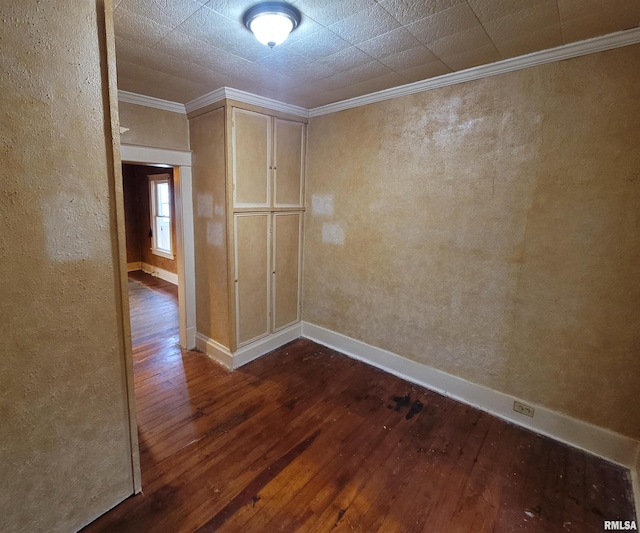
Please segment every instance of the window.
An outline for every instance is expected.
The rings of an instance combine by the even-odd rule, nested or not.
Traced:
[[[172,248],[171,219],[171,199],[170,184],[168,175],[162,175],[158,176],[150,176],[150,201],[151,223],[152,253],[170,259],[174,259]]]

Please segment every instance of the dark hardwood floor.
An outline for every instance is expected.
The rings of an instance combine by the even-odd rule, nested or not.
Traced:
[[[133,336],[135,385],[140,443],[143,490],[84,529],[88,532],[298,532],[514,532],[602,532],[604,520],[635,520],[629,475],[624,469],[404,381],[307,340],[300,339],[231,373],[200,353],[178,349],[177,291],[174,285],[134,272],[129,281]]]

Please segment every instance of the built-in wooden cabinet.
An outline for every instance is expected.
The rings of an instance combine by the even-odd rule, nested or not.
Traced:
[[[303,208],[303,192],[305,133],[305,124],[278,118],[242,109],[232,108],[232,152],[233,208],[259,209],[275,208],[298,209]]]
[[[300,321],[300,261],[304,192],[305,124],[234,107],[232,111],[232,165],[234,249],[234,284],[236,315],[236,342],[239,347],[275,333]]]
[[[304,176],[306,124],[275,112],[271,114],[251,106],[242,107],[227,103],[224,107],[225,125],[225,175],[227,194],[224,213],[227,221],[226,242],[228,262],[229,334],[226,341],[207,337],[207,332],[198,332],[199,347],[229,366],[235,367],[258,354],[265,353],[290,340],[300,319],[302,236],[304,213]],[[199,174],[206,178],[207,172],[199,170],[196,163],[194,167],[194,200],[197,204]],[[194,122],[192,134],[204,137],[202,125]],[[221,294],[210,286],[214,276],[208,275],[206,286],[210,293]],[[201,233],[203,246],[209,246],[204,229]],[[198,317],[198,324],[209,325],[205,317]],[[199,307],[211,314],[210,306],[204,304]],[[239,362],[235,356],[239,354],[247,356]],[[198,146],[202,146],[198,139],[191,139]],[[208,273],[207,269],[201,266],[200,271]],[[213,207],[217,214],[220,207]],[[212,223],[203,219],[202,224]]]

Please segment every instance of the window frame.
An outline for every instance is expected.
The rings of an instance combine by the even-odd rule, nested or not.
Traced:
[[[148,176],[149,180],[150,217],[151,231],[151,252],[155,255],[172,260],[175,260],[173,238],[173,218],[172,214],[173,210],[172,193],[171,179],[169,174],[161,174],[159,175],[152,175]],[[168,219],[169,237],[169,250],[164,249],[159,247],[157,238],[156,223],[159,218]],[[162,184],[167,184],[168,188],[169,210],[168,216],[158,215],[158,186]]]

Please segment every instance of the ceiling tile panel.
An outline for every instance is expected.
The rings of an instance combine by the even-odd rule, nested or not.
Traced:
[[[302,65],[291,65],[288,70],[288,75],[296,79],[302,83],[308,83],[332,75],[336,71],[326,64],[321,64],[317,62],[309,63],[308,62]],[[313,87],[312,83],[309,87]]]
[[[397,71],[422,65],[437,61],[437,57],[424,45],[419,45],[417,47],[381,58],[378,60],[393,70]]]
[[[531,33],[533,27],[542,30],[550,28],[555,28],[556,34],[551,36],[550,42],[546,46],[542,42],[544,48],[550,48],[562,44],[562,35],[560,29],[560,23],[556,1],[552,0],[537,4],[529,8],[521,10],[509,15],[486,22],[483,25],[489,36],[494,43],[517,40],[520,36]]]
[[[365,94],[369,94],[375,92],[406,84],[405,78],[396,73],[392,73],[384,76],[363,82],[347,86],[337,90],[332,93],[335,101],[352,98]]]
[[[605,9],[601,0],[558,0],[558,4],[565,43],[572,42],[627,29],[637,27],[640,21],[640,0],[607,0]]]
[[[122,0],[117,9],[124,9],[143,16],[160,24],[174,28],[183,22],[197,11],[202,8],[201,4],[194,0]]]
[[[172,101],[184,103],[197,97],[207,87],[187,80],[176,78],[165,73],[126,62],[119,62],[117,69],[118,83],[118,89],[134,92]],[[145,86],[149,89],[141,93],[139,87]]]
[[[133,41],[120,37],[116,36],[116,60],[131,63],[137,63],[143,67],[157,70],[163,72],[170,64],[172,58],[153,48],[147,47]]]
[[[388,32],[400,26],[397,20],[395,19],[379,6],[375,5],[330,26],[329,29],[352,44],[357,44]]]
[[[523,32],[515,36],[510,40],[494,40],[494,43],[501,56],[506,59],[531,53],[535,51],[557,47],[563,44],[560,24],[544,28],[542,30],[533,32]]]
[[[304,57],[285,47],[276,47],[267,51],[270,52],[260,60],[255,61],[256,64],[266,67],[268,69],[272,69],[277,71],[290,68],[293,66],[308,64],[308,60]]]
[[[408,25],[407,28],[421,43],[427,44],[452,35],[480,26],[478,19],[468,5],[464,3],[452,7],[446,10]]]
[[[380,6],[403,25],[407,25],[416,21],[446,10],[456,5],[465,3],[465,0],[433,0],[429,1],[421,0],[387,0],[379,2]]]
[[[487,46],[492,44],[491,40],[482,26],[476,26],[472,28],[443,38],[430,43],[426,46],[439,58],[446,55],[452,55],[459,52],[465,52],[472,49]]]
[[[481,58],[488,63],[494,62],[500,60],[501,58],[497,50],[482,27],[478,26],[466,31],[449,36],[429,44],[428,47],[441,61],[455,71],[474,66],[480,64]]]
[[[438,60],[435,61],[405,69],[398,71],[398,72],[408,83],[415,82],[449,73],[451,72],[451,69]]]
[[[287,42],[282,46],[313,61],[338,52],[352,46],[346,41],[329,30],[323,28],[318,31],[308,36],[293,42]]]
[[[331,80],[341,80],[342,83],[335,85],[338,87],[362,82],[385,75],[391,74],[393,71],[377,61],[372,61],[368,63],[352,69],[341,72],[328,78],[326,78],[317,82],[318,86],[323,87],[325,83]]]
[[[119,36],[146,46],[152,46],[158,42],[172,30],[171,28],[142,16],[122,8],[117,11],[114,15],[115,34]]]
[[[479,20],[483,23],[510,15],[523,10],[534,8],[540,4],[546,3],[549,0],[466,0],[477,16]]]
[[[351,47],[321,59],[309,65],[311,69],[315,63],[328,66],[334,74],[335,73],[354,68],[367,63],[372,60],[371,56],[363,52],[354,46]]]
[[[153,47],[157,51],[171,57],[167,58],[168,62],[177,59],[185,61],[190,61],[210,68],[216,65],[220,50],[204,42],[176,30],[174,30],[168,34],[158,43]]]
[[[441,60],[454,71],[462,70],[485,64],[489,64],[500,60],[501,58],[498,52],[493,44],[481,47],[450,55],[442,55]]]
[[[185,21],[176,30],[238,56],[253,61],[269,55],[270,50],[256,40],[252,34],[240,23],[231,20],[213,11],[203,8]]]
[[[374,7],[376,4],[376,0],[299,0],[291,3],[304,15],[306,15],[326,27],[364,10]]]
[[[358,44],[357,47],[372,57],[376,58],[380,58],[384,57],[411,49],[421,45],[419,41],[405,29],[401,27],[364,42]]]

